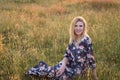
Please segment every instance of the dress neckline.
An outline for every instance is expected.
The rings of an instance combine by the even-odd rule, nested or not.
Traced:
[[[77,41],[73,40],[73,45],[74,43],[75,47],[79,47],[80,43],[88,36],[84,35],[83,38]]]

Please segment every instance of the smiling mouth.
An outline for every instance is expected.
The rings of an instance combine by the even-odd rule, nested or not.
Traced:
[[[80,30],[75,31],[78,33],[83,32]]]

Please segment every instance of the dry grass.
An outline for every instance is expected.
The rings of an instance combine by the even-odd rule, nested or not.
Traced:
[[[86,2],[90,2],[101,3],[101,2],[104,3],[120,3],[120,1],[118,0],[61,0],[62,3],[67,4],[73,4]]]
[[[3,38],[1,34],[0,35],[0,54],[3,50],[3,44],[2,41],[3,43]]]
[[[38,63],[41,59],[50,65],[54,65],[55,64],[62,59],[65,50],[68,44],[69,38],[69,28],[70,22],[74,17],[79,15],[84,16],[88,23],[88,30],[94,44],[93,44],[95,55],[97,66],[97,71],[99,79],[100,80],[119,80],[120,78],[119,65],[120,67],[119,61],[120,57],[119,57],[120,37],[119,33],[120,29],[119,25],[120,19],[120,15],[119,6],[120,4],[115,3],[111,7],[111,4],[112,0],[107,1],[105,4],[101,3],[97,0],[86,0],[89,2],[86,2],[82,0],[59,0],[55,2],[54,1],[50,2],[51,0],[41,3],[25,3],[23,4],[18,2],[16,3],[14,2],[10,3],[0,3],[0,64],[1,62],[0,69],[0,80],[31,80],[31,79],[25,76],[24,77],[26,71],[31,67]],[[47,4],[45,3],[49,4],[46,6],[40,4]],[[84,78],[80,78],[78,79],[84,80]],[[100,1],[104,2],[103,0]],[[57,4],[52,4],[55,3]],[[108,76],[110,77],[105,77]]]
[[[49,7],[48,12],[48,13],[53,14],[62,14],[66,12],[65,6],[64,8],[63,5],[60,3],[57,4],[55,4]]]
[[[88,2],[107,2],[111,3],[115,2],[116,3],[120,2],[119,0],[85,0]]]

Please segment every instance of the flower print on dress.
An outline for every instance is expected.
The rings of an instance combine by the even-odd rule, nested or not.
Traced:
[[[84,49],[84,46],[82,45],[81,44],[78,48],[82,50]]]

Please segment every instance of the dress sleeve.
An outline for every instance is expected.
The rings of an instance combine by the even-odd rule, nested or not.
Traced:
[[[73,54],[72,56],[71,47],[73,46],[69,45],[68,46],[65,51],[64,57],[66,57],[69,61],[73,59]]]
[[[92,42],[90,38],[89,37],[86,41],[87,45],[87,57],[89,65],[89,66],[91,69],[95,69],[96,67],[95,59],[94,58],[92,46]]]
[[[68,46],[65,51],[64,57],[69,58],[70,50],[69,51],[69,46]]]

